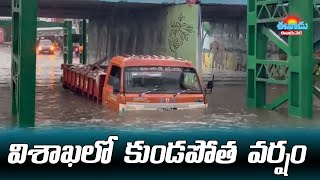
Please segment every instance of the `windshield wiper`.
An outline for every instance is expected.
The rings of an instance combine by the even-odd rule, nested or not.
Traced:
[[[147,92],[142,93],[139,95],[140,97],[146,94],[147,94],[158,91],[168,91],[164,89],[160,89],[156,87],[156,88],[152,90],[148,90]]]
[[[189,89],[191,88],[189,88],[185,90],[179,92],[174,95],[175,98],[176,96],[184,93],[190,91],[198,91],[198,89],[194,87],[194,88]]]
[[[174,97],[176,97],[176,96],[181,94],[192,90],[193,89],[187,89],[182,91],[181,91],[175,94]]]

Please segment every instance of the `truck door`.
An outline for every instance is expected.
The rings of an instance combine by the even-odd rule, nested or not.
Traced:
[[[122,74],[121,67],[120,67],[116,65],[112,65],[109,73],[110,73],[107,80],[105,86],[104,84],[103,92],[104,102],[102,103],[106,103],[108,106],[110,108],[114,110],[119,111],[119,102],[120,98],[121,84]]]

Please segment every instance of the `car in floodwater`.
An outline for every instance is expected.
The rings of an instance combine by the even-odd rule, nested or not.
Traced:
[[[51,40],[47,39],[40,39],[37,46],[37,53],[40,54],[54,54],[55,52],[55,45]]]

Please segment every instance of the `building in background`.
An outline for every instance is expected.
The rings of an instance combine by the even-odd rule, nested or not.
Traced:
[[[73,19],[55,18],[38,18],[38,21],[42,21],[53,22],[62,23],[66,20],[71,20],[73,26],[76,30],[77,35],[79,32],[80,20],[78,19]],[[0,27],[1,29],[0,36],[0,44],[4,43],[5,42],[10,42],[11,40],[11,26],[3,26],[5,27]],[[9,21],[13,18],[9,17],[0,17],[0,21]]]
[[[54,20],[51,22],[63,23],[65,19],[61,18],[51,18]]]
[[[53,19],[55,18],[38,18],[38,21],[45,21],[50,22],[54,22]]]
[[[10,42],[11,40],[11,26],[2,26],[4,27],[0,27],[1,30],[0,31],[3,31],[1,32],[0,33],[0,44],[2,44],[6,42]],[[9,21],[13,18],[9,17],[0,17],[0,21]]]
[[[64,19],[63,21],[67,20],[72,21],[72,26],[76,28],[77,35],[79,33],[80,25],[80,20],[78,19]]]
[[[0,20],[11,20],[13,18],[9,17],[0,17]]]

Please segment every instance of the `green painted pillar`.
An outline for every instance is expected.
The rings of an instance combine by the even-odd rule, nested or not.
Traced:
[[[313,52],[313,0],[291,0],[289,4],[289,11],[290,15],[294,15],[300,18],[300,20],[308,24],[308,29],[304,31],[302,36],[291,36],[289,39],[290,52],[289,56],[289,113],[290,115],[305,118],[312,118],[313,114]]]
[[[248,0],[247,12],[247,106],[250,108],[255,108],[264,107],[266,104],[266,82],[257,81],[257,72],[260,68],[261,65],[257,65],[257,59],[262,59],[262,60],[266,59],[266,51],[268,39],[266,36],[261,33],[260,24],[258,24],[257,19],[258,10],[257,9],[256,0]],[[262,70],[264,72],[260,72],[260,75],[265,75],[265,70],[263,67]]]
[[[64,46],[63,50],[64,54],[64,64],[72,64],[73,62],[73,50],[72,29],[72,21],[65,21],[64,24]]]
[[[256,7],[255,0],[248,0],[247,11],[247,81],[246,79],[247,87],[246,91],[247,95],[247,106],[250,108],[255,108],[256,106],[255,81],[256,75],[255,77],[256,71],[256,67],[255,63],[256,59],[255,55],[256,36],[257,23],[256,16]]]
[[[83,46],[83,51],[80,57],[81,58],[80,61],[81,59],[81,64],[86,64],[87,62],[87,23],[86,19],[82,19],[84,20],[80,22],[81,32],[82,37],[81,42],[82,48]]]
[[[19,127],[33,127],[35,124],[35,94],[36,72],[36,46],[37,22],[38,0],[12,0],[12,27],[13,31],[12,38],[12,82],[11,86],[12,98],[12,114],[14,119],[16,119]]]
[[[262,33],[260,28],[258,25],[256,32],[256,39],[257,37],[256,44],[256,59],[265,60],[266,60],[267,48],[268,38],[263,34]],[[266,106],[267,90],[267,82],[259,81],[256,80],[255,84],[255,106],[261,108]],[[266,70],[263,66],[262,64],[256,64],[256,74],[257,72],[257,71],[261,70],[259,74],[259,78],[266,78]]]

